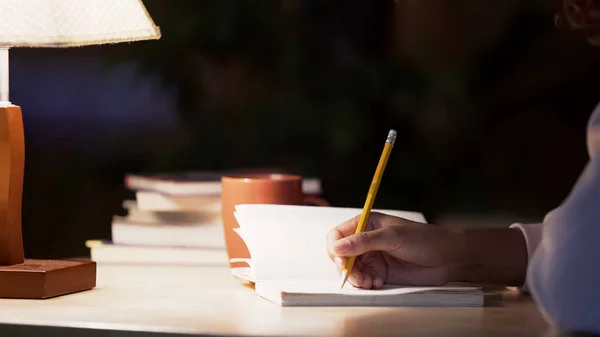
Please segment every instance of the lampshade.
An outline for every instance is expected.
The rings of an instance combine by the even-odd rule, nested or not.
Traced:
[[[155,39],[160,38],[160,32],[147,12],[141,0],[0,0],[0,47],[69,47],[122,42]]]

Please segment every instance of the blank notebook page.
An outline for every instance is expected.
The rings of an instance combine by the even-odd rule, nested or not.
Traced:
[[[240,227],[235,231],[242,237],[250,252],[254,274],[257,280],[292,280],[305,279],[328,280],[340,280],[336,268],[327,255],[327,234],[331,228],[361,213],[362,209],[306,206],[272,205],[237,205],[235,215]],[[421,213],[383,210],[382,212],[411,219],[415,221],[425,222]]]

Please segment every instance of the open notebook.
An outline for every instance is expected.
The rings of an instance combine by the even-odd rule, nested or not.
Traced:
[[[479,286],[451,285],[439,287],[407,287],[386,285],[384,289],[374,290],[357,289],[349,284],[340,290],[341,279],[333,263],[328,258],[326,244],[326,235],[331,228],[361,213],[362,209],[310,206],[268,205],[236,205],[235,215],[240,227],[234,230],[245,241],[252,259],[232,259],[233,262],[244,261],[248,268],[234,268],[231,273],[238,278],[255,283],[255,289],[258,295],[281,306],[482,306],[484,301],[483,291]],[[372,210],[424,223],[425,219],[421,213],[385,210]]]

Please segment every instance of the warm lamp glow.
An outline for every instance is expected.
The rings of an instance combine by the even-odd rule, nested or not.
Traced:
[[[12,105],[9,99],[9,81],[8,48],[15,47],[72,47],[143,40],[159,39],[161,35],[159,29],[154,23],[145,8],[141,0],[0,0],[0,106],[8,106]]]

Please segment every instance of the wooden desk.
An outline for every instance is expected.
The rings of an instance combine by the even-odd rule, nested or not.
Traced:
[[[298,336],[391,336],[546,336],[547,325],[530,299],[508,299],[503,307],[473,308],[281,308],[266,301],[255,295],[252,289],[242,285],[230,276],[228,269],[221,265],[197,267],[178,267],[120,266],[98,265],[98,287],[94,290],[48,300],[0,300],[0,324],[17,324],[27,326],[43,326],[89,328],[88,335],[99,336],[98,331],[107,330],[129,331],[131,335],[139,336],[136,332],[157,332],[207,335]],[[15,332],[19,327],[5,326],[6,331]],[[41,335],[37,329],[30,335]],[[9,335],[0,331],[0,335]]]

